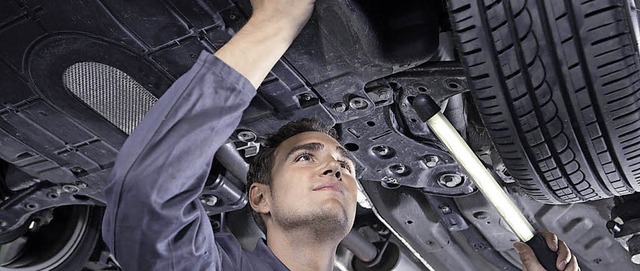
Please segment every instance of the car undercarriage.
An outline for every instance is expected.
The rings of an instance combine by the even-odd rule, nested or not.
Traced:
[[[360,190],[354,228],[337,251],[335,270],[520,270],[521,266],[512,244],[518,239],[474,185],[471,179],[410,105],[418,94],[430,96],[536,228],[554,232],[571,247],[583,270],[640,270],[640,208],[640,99],[638,44],[640,32],[635,1],[616,0],[559,1],[363,0],[318,0],[311,20],[264,81],[234,134],[219,151],[200,199],[216,231],[231,231],[248,250],[263,235],[252,220],[245,192],[247,164],[259,151],[265,137],[289,121],[315,117],[335,127],[341,142],[355,159]],[[14,0],[0,2],[0,270],[120,270],[99,236],[105,191],[118,150],[148,110],[179,76],[189,69],[201,51],[215,52],[244,25],[252,12],[249,0],[175,1],[171,0],[109,1],[66,1]]]

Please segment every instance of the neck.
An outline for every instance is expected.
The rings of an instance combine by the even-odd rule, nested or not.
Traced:
[[[267,245],[281,262],[291,270],[300,271],[312,270],[316,271],[329,271],[333,270],[334,261],[336,250],[340,240],[327,239],[319,238],[313,231],[308,229],[285,230],[275,227],[273,227],[267,230]]]

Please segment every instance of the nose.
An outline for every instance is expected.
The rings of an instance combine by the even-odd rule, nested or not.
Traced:
[[[323,175],[329,175],[333,174],[337,179],[340,179],[341,175],[341,172],[338,170],[328,169],[323,172]]]
[[[323,171],[322,175],[325,176],[329,175],[333,175],[336,179],[341,180],[341,175],[340,166],[338,162],[334,160],[327,166],[327,168]]]

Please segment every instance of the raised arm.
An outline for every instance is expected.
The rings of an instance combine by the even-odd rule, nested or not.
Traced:
[[[286,50],[307,20],[313,7],[313,1],[293,0],[254,0],[254,14],[244,28],[213,56],[203,52],[191,69],[177,80],[150,111],[127,140],[119,152],[106,193],[107,207],[103,223],[103,238],[125,270],[221,270],[221,259],[208,218],[197,198],[203,187],[215,152],[231,134],[240,121],[243,112],[255,94],[255,89]]]
[[[216,56],[243,75],[257,88],[274,65],[279,60],[309,19],[314,6],[315,0],[251,0],[254,12],[250,20],[225,46],[215,53]]]

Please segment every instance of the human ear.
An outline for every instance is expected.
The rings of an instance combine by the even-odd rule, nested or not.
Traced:
[[[252,183],[249,192],[249,202],[252,208],[258,213],[262,214],[266,214],[270,212],[270,197],[268,197],[269,193],[269,188],[266,184],[258,183]]]

